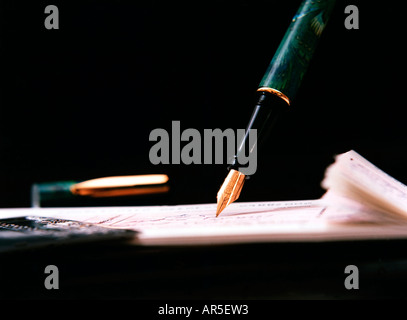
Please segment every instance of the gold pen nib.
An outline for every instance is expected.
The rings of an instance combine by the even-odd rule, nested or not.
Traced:
[[[245,175],[238,171],[231,169],[224,182],[218,192],[217,197],[217,206],[216,217],[231,203],[238,199],[242,189],[245,179]]]

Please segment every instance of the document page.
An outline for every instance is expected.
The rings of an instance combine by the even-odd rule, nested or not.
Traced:
[[[216,204],[177,205],[173,206],[105,207],[0,209],[0,219],[19,216],[37,216],[73,220],[109,228],[137,230],[133,243],[143,245],[185,245],[281,241],[321,241],[392,238],[407,238],[407,187],[383,172],[354,151],[350,151],[336,157],[335,163],[328,167],[322,185],[328,190],[321,199],[298,201],[249,202],[236,202],[226,207],[220,216],[216,217]]]
[[[0,219],[9,217],[24,216],[42,216],[80,221],[110,228],[130,229],[138,231],[133,242],[139,245],[198,245],[261,242],[296,241],[325,241],[358,239],[407,238],[407,225],[389,225],[385,227],[378,224],[357,223],[353,224],[346,223],[338,217],[344,216],[343,212],[337,212],[330,208],[326,208],[324,200],[307,200],[309,201],[245,202],[236,202],[227,207],[220,217],[215,216],[216,204],[161,206],[121,207],[63,208],[0,209]]]
[[[343,208],[350,204],[353,208],[358,202],[360,210],[368,211],[372,219],[381,219],[386,220],[393,219],[401,221],[407,221],[407,187],[371,163],[354,151],[351,151],[338,155],[334,164],[328,167],[321,185],[328,190],[328,195],[325,196],[328,205]]]

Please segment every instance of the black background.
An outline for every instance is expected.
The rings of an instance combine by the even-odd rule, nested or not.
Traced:
[[[1,34],[0,183],[0,207],[30,206],[30,185],[35,182],[76,179],[81,180],[111,175],[167,173],[171,180],[171,194],[159,203],[170,204],[215,202],[217,192],[227,173],[224,165],[152,165],[147,154],[154,143],[149,141],[149,133],[156,128],[171,129],[171,121],[181,120],[181,129],[245,128],[253,107],[255,91],[275,51],[301,1],[140,1],[109,1],[54,2],[30,1],[1,1]],[[240,201],[309,199],[320,197],[324,191],[320,186],[326,166],[333,161],[333,155],[353,149],[402,182],[407,183],[407,159],[404,100],[405,65],[404,52],[405,27],[400,3],[395,1],[338,1],[292,108],[278,123],[271,138],[260,154],[257,174],[245,186]],[[360,30],[347,30],[344,25],[345,7],[350,4],[358,5],[360,13]],[[59,7],[59,30],[46,30],[44,8],[51,3]],[[151,205],[159,201],[151,198]]]

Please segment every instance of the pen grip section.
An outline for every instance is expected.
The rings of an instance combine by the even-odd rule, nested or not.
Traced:
[[[296,94],[312,57],[320,37],[326,25],[335,4],[335,0],[322,0],[318,1],[312,0],[304,0],[301,4],[282,40],[270,64],[259,85],[259,88],[271,88],[280,92],[292,100]]]
[[[244,165],[246,161],[241,159],[251,158],[252,153],[257,153],[259,147],[261,147],[270,134],[280,114],[288,110],[288,106],[285,100],[274,94],[264,91],[257,91],[257,102],[255,106],[244,136],[238,143],[237,151],[228,168],[243,172],[247,177],[251,175],[244,172],[240,169],[246,165]],[[253,130],[256,130],[256,138],[254,141],[249,138]]]

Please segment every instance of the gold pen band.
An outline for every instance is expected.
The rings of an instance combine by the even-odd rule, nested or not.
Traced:
[[[277,96],[284,100],[289,106],[291,103],[289,98],[283,93],[275,89],[268,87],[261,87],[257,89],[257,91],[262,92],[268,92]]]

